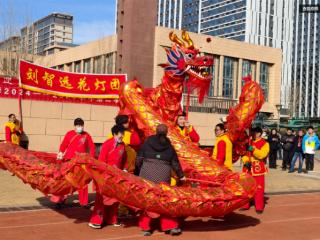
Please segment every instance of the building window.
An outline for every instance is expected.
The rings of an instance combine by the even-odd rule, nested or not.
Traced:
[[[233,67],[234,61],[232,58],[226,57],[224,58],[223,75],[222,97],[232,98],[233,96],[233,85],[234,71]]]
[[[50,55],[54,53],[54,49],[50,49],[47,51],[47,55]]]
[[[16,59],[11,59],[11,71],[15,71],[16,69]]]
[[[68,63],[67,65],[66,63],[67,70],[68,72],[72,72],[72,63]]]
[[[102,67],[102,59],[100,55],[99,57],[95,57],[94,60],[94,64],[93,73],[101,73]]]
[[[80,73],[81,69],[81,61],[77,61],[76,63],[75,61],[74,68],[74,72]]]
[[[212,57],[214,59],[214,63],[212,67],[209,70],[209,74],[212,74],[212,81],[211,79],[208,95],[209,97],[213,97],[215,94],[215,88],[219,87],[217,86],[216,85],[219,74],[219,62],[220,56],[209,54],[205,54],[207,53],[203,54]]]
[[[58,70],[63,71],[64,69],[64,65],[59,65],[58,68]]]
[[[247,76],[250,75],[253,81],[254,80],[256,79],[255,75],[256,71],[256,63],[248,60],[243,60],[242,65],[242,78]],[[244,81],[242,79],[241,84],[242,87],[244,85]]]
[[[3,60],[3,64],[2,69],[3,71],[7,71],[8,67],[8,63],[7,58],[4,58]]]
[[[113,56],[114,56],[115,53],[110,53],[106,55],[105,54],[105,58],[104,71],[102,72],[110,74],[114,73],[114,65],[115,65]]]
[[[84,62],[84,72],[86,73],[90,73],[91,69],[91,59],[85,59]]]
[[[266,103],[268,100],[268,96],[269,90],[268,92],[269,86],[269,65],[265,63],[261,63],[260,66],[260,85],[263,91]]]

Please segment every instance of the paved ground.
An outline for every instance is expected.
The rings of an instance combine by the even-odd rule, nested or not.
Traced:
[[[235,212],[223,219],[187,219],[182,228],[184,232],[181,236],[173,238],[158,231],[155,231],[153,236],[145,239],[174,239],[193,240],[197,239],[208,240],[212,239],[235,240],[240,240],[244,239],[249,240],[288,240],[320,240],[320,210],[319,206],[320,198],[320,193],[311,193],[307,194],[279,195],[271,195],[263,215],[257,215],[252,207],[248,212]],[[0,233],[1,239],[8,240],[63,240],[67,239],[88,240],[115,240],[128,239],[133,240],[146,238],[141,236],[140,230],[136,226],[136,220],[133,219],[125,221],[125,228],[109,226],[99,230],[92,229],[87,226],[87,222],[90,214],[89,210],[78,208],[68,208],[60,211],[56,211],[49,209],[44,209],[31,211],[5,212],[0,213]]]

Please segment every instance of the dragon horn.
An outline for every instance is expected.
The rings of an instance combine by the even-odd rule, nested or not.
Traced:
[[[177,37],[177,35],[173,33],[173,32],[172,30],[169,34],[169,37],[171,41],[177,44],[181,47],[184,47],[185,45],[183,41]]]
[[[185,47],[190,48],[194,48],[194,46],[193,42],[190,37],[188,33],[189,32],[187,32],[184,30],[182,30],[182,38],[188,45]]]

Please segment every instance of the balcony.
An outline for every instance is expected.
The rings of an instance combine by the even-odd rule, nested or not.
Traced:
[[[234,106],[238,103],[238,100],[228,99],[230,98],[212,97],[205,97],[203,102],[200,104],[198,101],[198,96],[194,95],[190,95],[190,100],[189,111],[192,112],[213,113],[227,114],[229,113],[229,109]],[[187,94],[183,94],[183,102],[184,110],[187,103]]]

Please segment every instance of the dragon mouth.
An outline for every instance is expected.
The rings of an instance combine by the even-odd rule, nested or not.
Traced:
[[[194,77],[206,80],[209,78],[211,78],[211,75],[209,73],[209,66],[191,66],[189,65],[186,72],[193,76]]]

